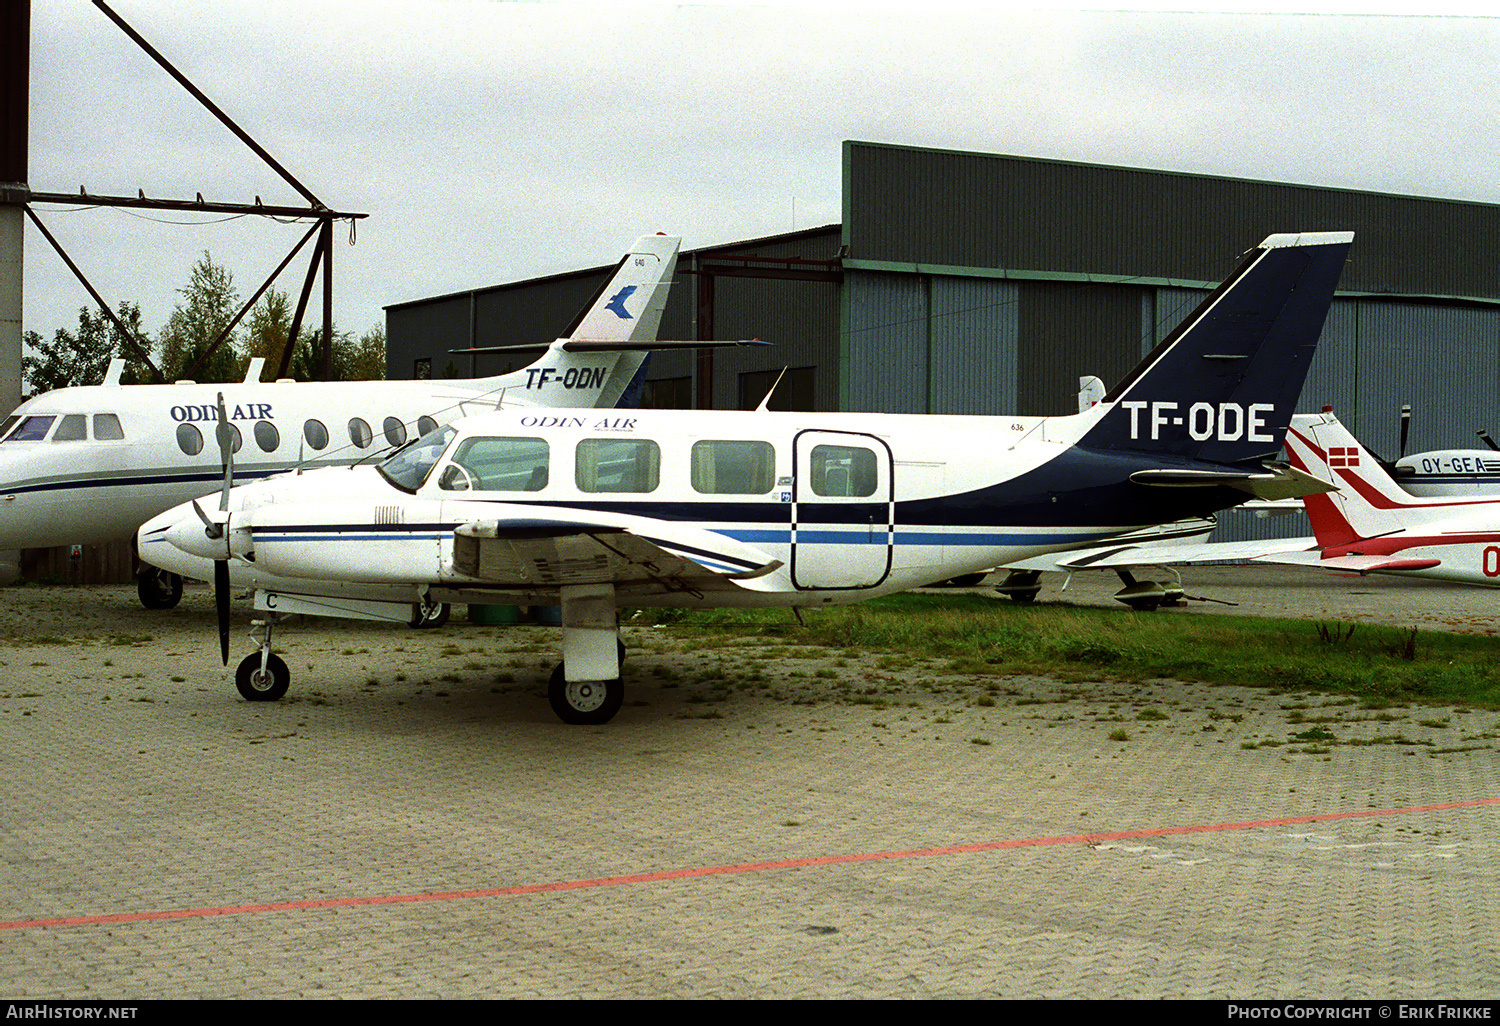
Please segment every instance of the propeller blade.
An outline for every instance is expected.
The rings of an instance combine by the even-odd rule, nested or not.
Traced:
[[[1491,450],[1500,451],[1500,444],[1496,443],[1485,429],[1479,429],[1476,434]]]
[[[1404,457],[1407,445],[1410,423],[1412,415],[1411,406],[1404,404],[1401,408],[1401,417],[1398,459]]]
[[[224,470],[224,482],[221,495],[220,510],[227,511],[229,504],[229,495],[233,480],[233,458],[232,429],[228,419],[223,393],[219,392],[217,398],[218,424],[216,434]]]
[[[215,540],[223,536],[223,526],[212,521],[206,514],[195,499],[191,503],[193,509],[205,526],[205,536]]]
[[[230,593],[229,567],[227,560],[215,560],[214,581],[215,601],[223,665],[227,666],[229,647],[229,627]]]

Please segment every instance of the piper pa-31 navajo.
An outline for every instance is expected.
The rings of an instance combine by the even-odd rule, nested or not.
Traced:
[[[1464,494],[1418,496],[1403,488],[1327,408],[1320,416],[1298,416],[1287,434],[1286,447],[1292,465],[1340,484],[1337,492],[1303,497],[1317,544],[1309,550],[1263,556],[1259,561],[1308,566],[1335,571],[1432,578],[1491,587],[1500,586],[1500,491],[1479,492],[1466,487]]]
[[[817,606],[908,589],[1050,551],[1091,546],[1118,535],[1235,505],[1251,496],[1290,497],[1332,487],[1276,461],[1352,239],[1351,233],[1272,235],[1125,379],[1086,412],[1053,418],[775,412],[510,410],[457,419],[374,466],[327,470],[226,489],[218,502],[186,504],[152,519],[137,534],[142,558],[183,575],[207,576],[209,560],[223,596],[232,575],[252,584],[255,607],[272,615],[235,679],[247,699],[279,699],[289,685],[287,665],[269,649],[276,614],[287,612],[405,620],[414,601],[561,605],[562,659],[548,685],[551,707],[567,723],[603,723],[621,707],[619,606]],[[227,663],[227,604],[220,604],[221,649]]]
[[[639,238],[594,300],[534,364],[510,374],[467,380],[260,383],[260,362],[254,360],[244,382],[232,385],[120,386],[118,363],[102,385],[59,389],[27,400],[0,427],[0,551],[129,538],[149,517],[203,494],[222,478],[221,456],[213,441],[218,393],[225,393],[238,479],[253,480],[292,469],[356,463],[433,429],[442,421],[493,407],[615,407],[650,350],[687,344],[656,340],[680,238],[656,235]],[[180,593],[181,581],[150,574],[141,579],[141,599],[148,605],[169,607]],[[694,341],[694,347],[726,344]]]

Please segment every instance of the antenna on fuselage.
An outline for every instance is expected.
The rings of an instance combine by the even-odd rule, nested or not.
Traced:
[[[775,391],[787,372],[788,368],[784,366],[782,370],[773,384],[768,391],[755,412],[769,412],[769,403]]]

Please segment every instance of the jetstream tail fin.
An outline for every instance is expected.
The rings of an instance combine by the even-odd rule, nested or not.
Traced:
[[[503,389],[506,405],[565,407],[615,407],[654,347],[675,266],[681,238],[667,235],[649,235],[640,237],[561,337],[551,343],[535,362],[520,370],[486,380],[497,392]],[[538,348],[522,345],[453,350],[458,354],[491,354]]]
[[[1273,234],[1249,254],[1236,272],[1215,290],[1122,381],[1103,397],[1097,419],[1078,442],[1081,446],[1227,464],[1253,462],[1278,456],[1353,238],[1350,232]]]
[[[1325,550],[1451,518],[1474,506],[1476,501],[1416,497],[1402,489],[1331,411],[1320,415],[1296,417],[1287,435],[1286,449],[1293,466],[1341,485],[1337,492],[1303,497],[1318,546]]]

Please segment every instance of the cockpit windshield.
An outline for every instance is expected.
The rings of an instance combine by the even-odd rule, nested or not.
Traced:
[[[5,436],[5,441],[13,442],[34,441],[40,441],[44,439],[54,423],[58,418],[52,415],[33,415],[24,417],[18,425]]]
[[[394,453],[376,467],[379,473],[394,486],[409,493],[415,493],[424,482],[434,466],[457,434],[457,430],[450,426],[442,426],[431,431]]]

